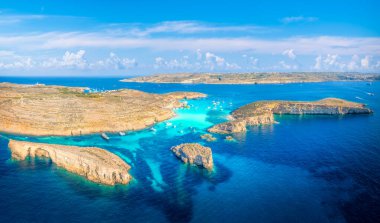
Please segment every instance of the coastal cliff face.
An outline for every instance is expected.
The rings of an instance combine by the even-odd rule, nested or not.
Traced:
[[[359,114],[368,114],[373,112],[363,104],[343,100],[335,98],[328,98],[313,102],[291,101],[259,101],[243,106],[231,113],[233,120],[215,125],[207,130],[210,132],[224,134],[243,132],[246,132],[246,126],[250,126],[267,124],[271,124],[275,123],[274,114],[311,115],[336,115]]]
[[[234,133],[245,132],[246,130],[246,126],[247,124],[245,120],[240,120],[242,121],[230,121],[222,123],[215,125],[208,129],[209,132],[223,134]]]
[[[35,143],[22,141],[10,140],[8,146],[12,153],[12,158],[19,160],[23,160],[29,157],[43,157],[50,158],[53,163],[60,167],[65,169],[70,172],[83,176],[89,180],[94,182],[108,185],[123,184],[127,184],[132,178],[128,173],[130,166],[117,156],[105,150],[95,147],[85,147],[67,146],[51,144]]]
[[[185,143],[172,147],[171,149],[174,154],[185,163],[193,164],[204,167],[205,168],[209,170],[212,170],[213,166],[213,161],[211,148],[207,147],[205,147],[197,143]]]
[[[182,107],[186,104],[179,101],[182,99],[191,99],[205,97],[205,94],[190,92],[175,92],[167,94],[152,94],[134,90],[119,90],[96,93],[83,93],[86,88],[77,88],[57,86],[31,85],[23,85],[4,83],[0,83],[0,131],[16,134],[35,135],[39,136],[46,135],[55,135],[59,136],[76,135],[104,132],[116,132],[143,129],[158,122],[172,118],[175,114],[172,109]]]

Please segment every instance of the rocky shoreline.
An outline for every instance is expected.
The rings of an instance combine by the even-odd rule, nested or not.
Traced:
[[[164,94],[153,94],[135,90],[124,89],[92,93],[85,93],[85,88],[56,86],[34,85],[27,85],[4,83],[0,83],[0,131],[13,134],[17,134],[37,136],[65,136],[109,132],[119,133],[118,132],[141,130],[148,127],[156,123],[172,118],[175,114],[173,110],[187,105],[179,100],[186,99],[192,99],[206,97],[205,94],[193,92],[175,92]]]
[[[171,148],[171,151],[180,159],[185,163],[194,164],[198,166],[204,167],[205,169],[212,170],[213,168],[213,161],[211,148],[203,146],[197,143],[185,143],[178,145]]]
[[[117,156],[112,153],[100,148],[94,147],[88,147],[68,146],[52,144],[37,143],[22,141],[10,140],[8,146],[11,151],[13,159],[20,160],[24,160],[28,157],[45,157],[51,159],[52,163],[68,171],[82,176],[91,181],[107,185],[124,184],[128,184],[132,178],[128,172],[130,170],[130,166]]]
[[[275,123],[274,114],[311,115],[336,115],[359,114],[369,114],[373,112],[363,104],[357,103],[335,98],[328,98],[313,102],[297,101],[262,101],[256,102],[243,106],[231,113],[232,120],[227,122],[222,123],[215,125],[208,129],[209,132],[223,134],[238,133],[245,132],[247,126],[271,124]]]

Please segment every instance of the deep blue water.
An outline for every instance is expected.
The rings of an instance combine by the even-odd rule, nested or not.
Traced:
[[[377,222],[380,216],[380,81],[368,86],[365,82],[340,82],[276,85],[201,85],[123,83],[114,78],[12,78],[0,77],[0,82],[8,82],[33,84],[37,82],[47,84],[90,87],[102,90],[129,88],[157,93],[176,91],[197,91],[210,95],[206,99],[190,101],[191,110],[177,110],[178,116],[168,121],[178,128],[166,127],[165,122],[156,125],[157,132],[145,130],[123,136],[111,135],[111,140],[107,143],[97,135],[77,137],[31,137],[2,134],[0,138],[0,222],[287,222]],[[11,160],[6,138],[84,146],[97,146],[116,153],[133,167],[130,172],[134,179],[130,185],[112,187],[95,184],[59,168],[44,159],[21,161]],[[326,97],[337,97],[366,104],[375,111],[373,115],[341,116],[276,116],[279,124],[251,128],[246,134],[234,136],[237,142],[225,142],[222,136],[217,136],[219,141],[209,143],[198,138],[211,125],[224,121],[229,112],[244,104],[259,100],[276,99],[283,100],[316,100]],[[211,172],[183,164],[170,153],[170,147],[185,142],[199,142],[212,148],[214,158],[215,170]],[[213,101],[221,103],[216,107],[212,106]],[[194,133],[189,127],[196,128]],[[376,94],[371,97],[368,92]]]

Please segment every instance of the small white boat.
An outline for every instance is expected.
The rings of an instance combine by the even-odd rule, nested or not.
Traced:
[[[153,132],[156,132],[157,130],[153,127],[149,129]]]
[[[101,133],[101,137],[106,140],[107,140],[111,139],[105,134],[107,133]]]
[[[372,93],[368,92],[367,94],[371,96],[374,96],[374,93]]]
[[[125,136],[126,135],[125,132],[119,132],[120,137],[121,136]]]

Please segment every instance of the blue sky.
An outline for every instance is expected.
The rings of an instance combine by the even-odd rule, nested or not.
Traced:
[[[240,1],[140,1],[81,1],[13,0],[0,2],[0,75],[95,76],[114,76],[143,75],[156,73],[197,72],[210,72],[311,71],[339,71],[380,72],[380,17],[377,11],[380,7],[379,1],[337,1]]]

